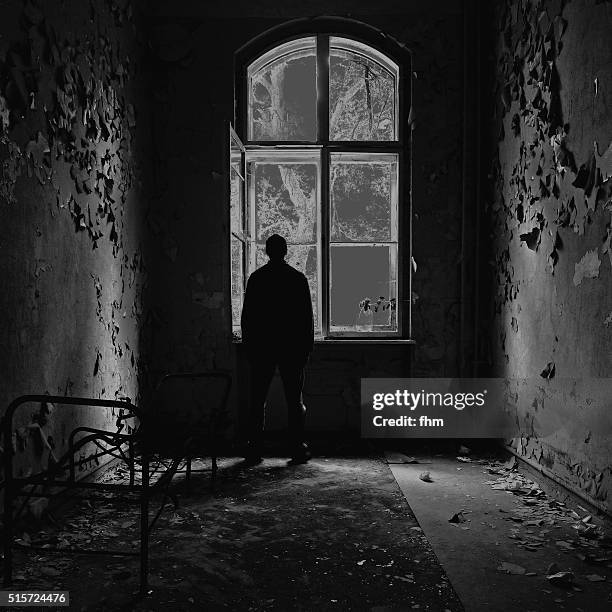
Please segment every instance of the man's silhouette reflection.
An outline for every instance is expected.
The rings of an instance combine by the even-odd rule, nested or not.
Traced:
[[[242,338],[250,365],[250,439],[246,461],[253,464],[261,462],[261,450],[264,421],[265,402],[270,383],[277,365],[282,379],[288,410],[288,418],[292,447],[292,464],[305,463],[311,456],[303,439],[306,408],[302,401],[302,391],[304,383],[304,369],[313,348],[313,315],[310,291],[305,275],[286,263],[287,243],[281,235],[275,234],[266,239],[266,252],[269,262],[252,273],[247,284],[241,320]]]

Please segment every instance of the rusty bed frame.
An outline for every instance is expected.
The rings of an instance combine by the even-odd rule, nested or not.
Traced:
[[[3,459],[4,476],[3,525],[3,584],[6,588],[12,584],[13,556],[16,523],[30,499],[55,497],[58,493],[36,492],[37,487],[61,489],[62,493],[77,489],[115,494],[137,502],[140,508],[140,539],[138,551],[124,550],[27,546],[22,550],[48,553],[104,555],[138,557],[140,564],[139,578],[141,595],[147,594],[148,586],[149,558],[149,537],[169,498],[177,505],[177,499],[168,489],[176,473],[184,473],[187,483],[192,475],[192,450],[175,445],[169,448],[156,448],[155,442],[147,439],[148,425],[155,422],[156,410],[147,413],[128,401],[46,395],[21,395],[10,403],[0,424],[4,448]],[[116,423],[135,418],[139,422],[134,431],[127,433],[80,426],[70,432],[67,451],[52,467],[25,477],[16,477],[13,472],[13,419],[19,408],[30,403],[50,403],[56,406],[74,406],[123,409]],[[109,457],[126,464],[129,470],[129,483],[108,483],[76,479],[76,452],[92,442],[98,449],[91,458]],[[231,383],[231,375],[226,371],[217,370],[202,372],[175,373],[164,376],[156,387],[156,395],[168,382],[210,378],[222,379],[223,385],[218,408],[226,409]],[[214,483],[217,469],[217,450],[213,444],[205,455],[211,457],[211,487]],[[158,510],[150,521],[150,508],[152,497],[161,493],[162,497]],[[14,511],[15,501],[25,498],[18,510]],[[189,431],[192,440],[199,432]],[[208,439],[216,433],[208,430]],[[140,481],[135,477],[140,472]]]

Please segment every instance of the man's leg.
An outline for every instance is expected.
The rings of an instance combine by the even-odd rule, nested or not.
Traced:
[[[287,363],[281,363],[279,366],[280,373],[283,384],[288,410],[288,420],[289,430],[292,447],[292,454],[294,459],[302,459],[307,460],[310,456],[304,441],[305,418],[306,408],[303,402],[302,394],[305,378],[304,366]]]
[[[250,364],[249,399],[249,447],[247,452],[250,459],[255,459],[261,456],[264,425],[265,411],[265,403],[268,391],[275,369],[275,364],[264,361]]]

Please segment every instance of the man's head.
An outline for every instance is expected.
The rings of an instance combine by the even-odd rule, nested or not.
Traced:
[[[265,251],[271,261],[282,261],[287,253],[287,244],[285,239],[281,236],[277,234],[272,234],[266,241]]]

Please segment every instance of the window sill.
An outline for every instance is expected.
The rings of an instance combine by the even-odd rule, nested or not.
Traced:
[[[331,345],[342,345],[344,346],[351,345],[416,345],[416,341],[411,339],[395,338],[368,338],[360,339],[356,338],[352,339],[344,338],[331,338],[327,339],[316,339],[314,344],[318,346]],[[242,345],[242,340],[233,339],[231,344]]]
[[[315,345],[376,345],[415,345],[416,341],[411,339],[395,338],[379,338],[372,337],[368,338],[334,338],[315,340]]]

